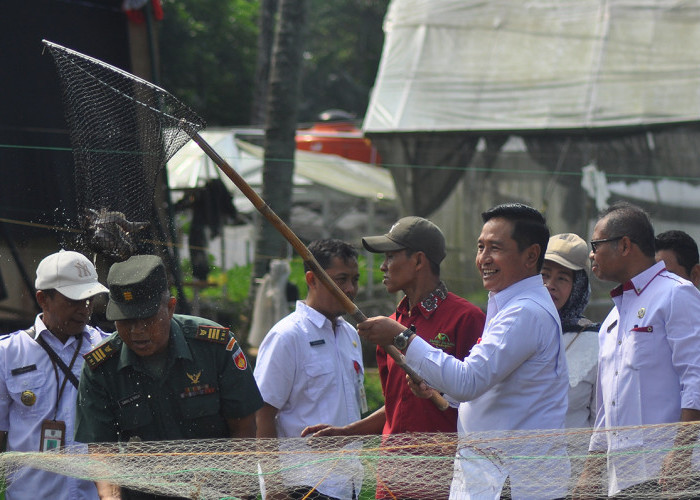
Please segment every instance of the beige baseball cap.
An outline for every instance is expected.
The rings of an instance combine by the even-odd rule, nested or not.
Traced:
[[[44,258],[37,266],[35,286],[36,290],[45,290],[54,289],[71,300],[84,300],[101,293],[107,293],[108,289],[99,283],[96,269],[90,260],[78,252],[61,250]]]
[[[552,236],[549,240],[545,256],[545,260],[549,260],[554,262],[574,271],[584,269],[588,270],[589,262],[589,251],[587,243],[578,235],[571,233],[563,233]]]

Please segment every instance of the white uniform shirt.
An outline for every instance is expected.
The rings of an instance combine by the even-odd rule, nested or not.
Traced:
[[[596,429],[621,426],[634,426],[678,422],[682,408],[700,409],[700,292],[689,282],[666,270],[661,261],[610,292],[615,305],[599,330],[600,352],[598,374]],[[672,443],[661,443],[650,433],[636,432],[593,433],[590,447],[592,451],[625,451],[620,456],[614,453],[608,459],[609,495],[658,475],[665,453],[645,454],[634,454],[634,448],[657,449],[668,447]]]
[[[560,429],[564,427],[567,408],[568,374],[559,316],[541,277],[537,275],[520,281],[497,293],[489,293],[485,330],[480,343],[473,346],[468,357],[461,362],[415,336],[407,351],[406,359],[429,384],[457,401],[465,401],[459,405],[458,434],[462,436],[479,431],[532,429]],[[537,461],[520,464],[523,469],[519,472],[516,462],[511,462],[509,470],[503,473],[495,468],[484,470],[486,460],[473,460],[470,450],[459,450],[450,498],[479,498],[483,495],[498,495],[506,475],[510,475],[513,498],[555,498],[565,496],[569,468],[567,460],[550,460],[549,470],[556,469],[563,488],[555,491],[530,490],[527,485],[532,478],[528,471]],[[564,447],[558,444],[542,453],[565,454]]]
[[[297,301],[295,311],[278,322],[263,339],[257,357],[254,375],[264,401],[279,410],[276,420],[277,437],[299,437],[306,426],[323,423],[342,427],[361,418],[360,401],[364,370],[360,339],[355,329],[341,317],[335,320],[335,332],[330,320],[301,301]],[[328,464],[307,473],[292,469],[287,480],[289,485],[316,485],[320,478],[326,478],[317,488],[321,493],[338,498],[351,498],[353,486],[358,494],[360,486],[341,474],[328,474]],[[349,464],[342,464],[337,470],[342,472]]]
[[[45,350],[24,331],[20,330],[0,338],[0,430],[8,430],[7,451],[39,451],[42,421],[55,419],[58,389],[53,364]],[[11,477],[6,494],[7,500],[25,500],[31,498],[48,498],[60,500],[92,500],[98,498],[94,483],[34,469],[23,468]],[[74,424],[77,389],[67,380],[59,402],[56,420],[63,420],[66,425],[65,441],[67,446],[74,445]],[[64,345],[47,330],[39,314],[34,323],[35,330],[68,366],[78,345],[78,337],[71,337]],[[88,326],[84,331],[82,345],[71,371],[79,378],[84,361],[82,355],[88,352],[108,336],[105,332]],[[29,391],[35,395],[35,403],[30,405],[22,403],[21,396],[24,391]],[[57,366],[60,384],[66,378],[61,369]]]

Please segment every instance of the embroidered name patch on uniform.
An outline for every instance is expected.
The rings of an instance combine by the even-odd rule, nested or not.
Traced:
[[[230,339],[229,333],[229,329],[227,328],[215,326],[199,326],[196,336],[197,339],[202,340],[223,344],[228,344]]]
[[[86,362],[91,369],[94,369],[103,363],[108,359],[118,353],[118,349],[110,342],[106,342],[85,354],[83,356]]]
[[[135,402],[141,399],[141,395],[142,394],[136,393],[122,399],[118,401],[118,405],[121,407]]]
[[[18,375],[32,371],[38,370],[35,364],[31,364],[33,365],[28,365],[23,367],[15,368],[11,370],[11,375]]]

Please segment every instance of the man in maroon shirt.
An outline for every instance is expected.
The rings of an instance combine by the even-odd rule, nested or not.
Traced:
[[[413,325],[420,336],[431,344],[460,359],[464,359],[483,332],[485,315],[478,307],[448,291],[440,277],[440,264],[445,256],[445,239],[439,228],[428,220],[418,217],[404,217],[394,224],[386,235],[363,237],[362,242],[367,251],[386,254],[381,269],[384,274],[383,284],[391,294],[401,291],[405,294],[392,317],[408,328]],[[377,359],[380,377],[385,398],[385,405],[366,418],[343,427],[333,427],[323,424],[306,428],[302,435],[339,435],[394,434],[408,432],[457,432],[457,411],[455,407],[441,411],[428,399],[421,399],[413,395],[406,381],[405,373],[382,348],[377,347]],[[377,498],[436,498],[436,492],[405,492],[388,491],[391,486],[387,484],[377,490]]]

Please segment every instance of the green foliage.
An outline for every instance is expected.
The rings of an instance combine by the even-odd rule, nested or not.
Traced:
[[[362,416],[364,417],[372,413],[384,405],[384,398],[381,386],[381,382],[378,371],[377,369],[370,368],[366,368],[364,377],[368,408],[368,412]]]
[[[242,303],[248,300],[250,291],[249,287],[251,278],[253,264],[243,266],[236,266],[224,271],[215,267],[210,272],[208,281],[211,286],[203,289],[198,293],[202,299],[229,301],[236,303]],[[302,298],[306,296],[307,290],[304,274],[303,261],[300,256],[296,256],[291,260],[289,281],[296,285],[299,290],[299,296]],[[358,262],[360,273],[359,287],[365,286],[367,282],[366,261],[365,256],[359,255]],[[184,259],[181,265],[184,281],[189,282],[193,280],[191,263],[188,259]],[[379,269],[382,260],[374,259],[374,277],[382,275]],[[194,290],[189,287],[185,287],[185,295],[190,301],[194,295]],[[210,262],[214,258],[210,256]]]
[[[259,6],[259,0],[163,0],[164,18],[159,27],[162,80],[160,85],[186,103],[213,125],[244,125],[249,123],[256,60]]]
[[[308,19],[308,35],[303,59],[302,90],[299,113],[300,121],[315,121],[319,113],[330,108],[339,108],[350,112],[360,117],[364,116],[368,103],[370,90],[374,83],[384,40],[382,24],[390,0],[310,0]]]
[[[159,24],[159,45],[161,60],[161,81],[157,83],[187,104],[207,121],[211,126],[249,125],[254,87],[259,26],[260,0],[163,0],[164,18]],[[377,70],[383,43],[382,24],[389,0],[309,0],[303,61],[299,121],[304,122],[316,120],[319,113],[330,108],[340,108],[360,116],[364,115]]]

